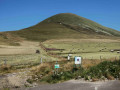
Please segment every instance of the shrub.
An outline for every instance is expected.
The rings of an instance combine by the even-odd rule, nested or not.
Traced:
[[[9,65],[1,65],[0,68],[1,71],[9,71],[12,67]]]
[[[119,77],[120,67],[118,60],[116,63],[116,61],[112,62],[108,61],[105,61],[101,63],[95,66],[94,66],[87,70],[88,71],[84,74],[89,75],[93,78],[102,78],[100,77],[104,76],[109,79],[112,80],[115,78]]]
[[[27,82],[31,84],[33,83],[33,80],[31,79],[27,79]]]
[[[42,73],[43,72],[45,73],[43,74],[48,74],[48,76],[45,76],[45,77],[41,79],[41,81],[45,81],[49,83],[56,83],[60,81],[70,80],[71,79],[76,78],[74,79],[84,78],[86,80],[98,81],[100,79],[105,80],[105,78],[109,79],[110,80],[114,80],[114,78],[120,78],[120,65],[119,61],[112,61],[114,62],[108,61],[106,61],[102,62],[99,64],[95,66],[93,66],[87,69],[85,67],[85,69],[82,67],[78,68],[80,67],[75,68],[74,66],[73,69],[71,69],[66,66],[64,67],[68,68],[68,70],[64,69],[62,70],[65,70],[60,72],[56,75],[50,73],[50,75],[47,73],[51,72],[51,70],[49,66],[47,65],[43,65],[39,66],[38,71]],[[73,64],[69,63],[67,64],[71,66]],[[47,68],[45,67],[48,66]]]
[[[41,81],[45,81],[49,83],[56,83],[60,81],[63,81],[72,79],[74,76],[72,72],[68,71],[64,72],[62,74],[58,73],[57,75],[51,75],[43,78]]]

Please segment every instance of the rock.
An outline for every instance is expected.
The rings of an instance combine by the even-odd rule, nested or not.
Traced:
[[[92,82],[98,81],[98,79],[96,78],[92,78]]]

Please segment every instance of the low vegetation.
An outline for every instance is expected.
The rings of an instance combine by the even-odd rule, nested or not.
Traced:
[[[0,75],[11,72],[13,69],[13,67],[9,65],[5,65],[4,64],[0,65]]]
[[[56,75],[56,70],[54,68],[54,63],[56,62],[52,63],[47,64],[49,63],[40,64],[42,65],[36,67],[35,69],[35,66],[32,70],[33,74],[32,75],[32,79],[31,77],[28,81],[32,82],[36,81],[39,82],[56,83],[72,79],[82,79],[91,81],[104,80],[114,80],[116,77],[116,79],[120,79],[120,61],[104,61],[96,65],[92,65],[86,68],[85,66],[84,68],[85,64],[84,64],[81,66],[75,66],[73,61],[67,62],[69,61],[65,62],[67,61],[61,61],[63,62],[59,62],[60,66],[60,67],[57,74]]]
[[[56,83],[60,81],[64,81],[72,79],[85,78],[83,79],[93,81],[102,80],[106,80],[104,79],[113,80],[116,78],[119,78],[120,80],[120,62],[116,61],[113,62],[105,61],[95,66],[90,67],[89,69],[85,69],[81,67],[79,68],[73,68],[72,70],[64,71],[61,73],[61,72],[57,75],[51,75],[42,79],[44,82],[44,80],[48,82],[49,83]]]

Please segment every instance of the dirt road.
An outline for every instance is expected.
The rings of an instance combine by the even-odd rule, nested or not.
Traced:
[[[42,85],[38,87],[27,88],[26,90],[120,90],[120,81],[116,80],[111,81],[107,81],[103,82],[105,81],[97,82],[89,82],[77,80],[72,80],[62,83],[58,84],[46,85]]]

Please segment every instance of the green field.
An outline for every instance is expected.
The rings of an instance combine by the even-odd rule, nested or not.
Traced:
[[[39,44],[36,44],[33,42],[30,44],[35,44],[34,46],[30,46],[30,48],[25,48],[23,47],[22,49],[28,50],[28,54],[18,54],[4,55],[0,55],[0,64],[4,64],[4,60],[6,60],[7,64],[9,65],[21,67],[24,66],[31,66],[35,65],[40,64],[41,60],[41,56],[44,63],[45,62],[49,62],[53,61],[60,60],[59,58],[51,56],[47,53],[53,53],[58,56],[62,57],[66,57],[69,55],[67,54],[72,54],[72,58],[74,58],[74,56],[82,56],[83,59],[91,59],[89,60],[95,59],[99,59],[106,60],[104,59],[111,60],[118,60],[120,55],[120,53],[114,52],[110,52],[111,49],[120,49],[120,41],[118,40],[101,39],[60,39],[58,40],[50,40],[43,42],[43,44],[46,48],[50,48],[65,49],[64,51],[47,51],[49,52],[44,51],[41,47],[35,47]],[[34,52],[30,54],[29,55],[29,51],[31,51],[31,47],[34,51],[37,49],[39,49],[41,53],[39,54],[35,54],[35,52]],[[11,47],[11,51],[15,49],[12,49]],[[18,47],[22,47],[20,46],[15,46]]]
[[[37,65],[41,63],[41,56],[42,58],[42,62],[49,62],[57,60],[56,59],[52,57],[48,56],[41,55],[37,54],[33,54],[29,55],[16,55],[4,56],[0,56],[0,65],[3,65],[5,63],[4,59],[5,61],[6,59],[6,64],[17,68],[18,66],[18,68],[22,68],[29,67]]]
[[[49,62],[54,61],[57,59],[48,55],[47,54],[44,50],[39,47],[38,46],[38,42],[37,44],[34,42],[30,42],[32,43],[29,43],[25,46],[13,46],[11,47],[9,46],[3,47],[2,46],[0,51],[6,53],[3,51],[9,49],[5,52],[9,52],[13,54],[9,54],[5,53],[7,54],[2,54],[1,52],[0,57],[0,66],[4,64],[5,64],[5,60],[6,62],[6,64],[12,66],[19,67],[23,68],[22,67],[32,66],[37,65],[41,63],[41,59],[42,57],[42,62]],[[18,54],[15,53],[17,52],[13,50],[17,50],[19,53],[19,50],[23,50],[24,51]],[[40,54],[35,53],[35,51],[36,49],[40,50]],[[32,45],[29,44],[34,44]],[[10,49],[10,52],[9,50]]]
[[[82,56],[84,60],[85,59],[100,59],[101,56],[101,59],[116,59],[114,58],[118,59],[120,55],[120,53],[114,52],[113,53],[109,51],[112,49],[120,49],[120,44],[119,40],[117,41],[111,40],[107,40],[107,39],[102,41],[99,39],[88,41],[90,40],[85,39],[81,41],[79,40],[75,40],[75,39],[73,40],[67,40],[69,41],[65,40],[66,41],[58,40],[57,42],[57,40],[50,42],[45,42],[44,45],[49,48],[54,48],[65,49],[65,50],[61,52],[62,51],[52,51],[50,52],[55,53],[61,56],[65,56],[64,57],[68,56],[68,54],[72,54],[72,57],[77,56]]]

